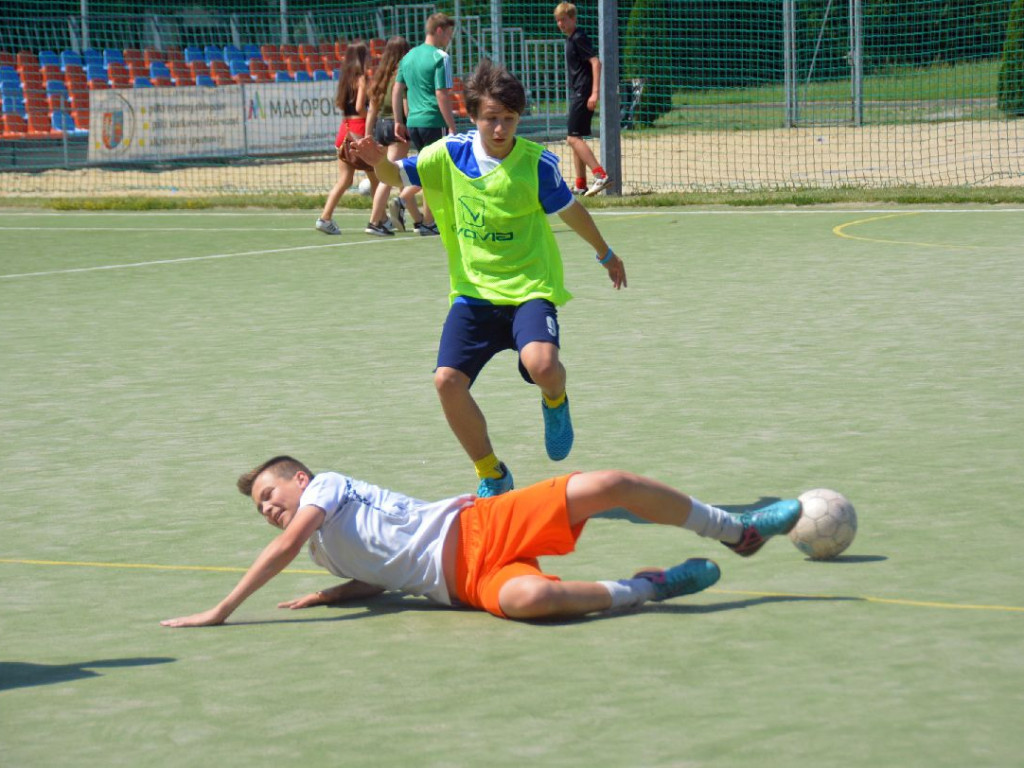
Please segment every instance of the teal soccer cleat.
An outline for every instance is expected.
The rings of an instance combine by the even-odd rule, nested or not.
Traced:
[[[721,542],[726,546],[743,557],[753,556],[772,536],[788,533],[796,524],[801,514],[801,505],[798,499],[778,501],[768,506],[752,512],[745,513],[738,518],[743,527],[743,535],[738,543]]]
[[[542,410],[544,419],[545,435],[545,448],[550,459],[554,461],[561,461],[568,456],[572,448],[574,440],[574,432],[570,415],[568,397],[560,406],[550,409],[542,399]]]
[[[691,558],[683,563],[663,571],[659,570],[639,572],[633,578],[642,578],[651,582],[655,590],[655,602],[703,591],[717,582],[721,574],[719,567],[714,561],[702,558]]]
[[[499,466],[503,473],[500,478],[482,478],[479,483],[476,496],[481,498],[497,496],[513,489],[514,485],[512,473],[502,461]]]

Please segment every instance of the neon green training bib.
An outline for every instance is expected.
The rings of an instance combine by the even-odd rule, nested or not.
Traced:
[[[564,285],[562,260],[546,214],[539,201],[538,165],[544,149],[537,143],[517,137],[513,149],[497,168],[478,178],[470,178],[456,167],[443,140],[426,147],[418,156],[417,167],[426,199],[434,215],[448,255],[451,287],[450,300],[463,296],[482,299],[498,305],[517,305],[540,297],[560,306],[572,298]]]

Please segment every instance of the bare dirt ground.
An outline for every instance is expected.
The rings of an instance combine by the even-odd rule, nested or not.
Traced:
[[[626,195],[657,192],[738,191],[808,188],[923,186],[1024,186],[1024,120],[1010,121],[972,121],[859,127],[839,126],[751,131],[660,134],[654,133],[627,133],[622,140],[623,191]],[[336,179],[336,162],[326,153],[322,159],[313,158],[295,162],[175,168],[167,170],[112,170],[95,168],[0,174],[0,187],[4,196],[197,196],[289,193],[326,194]],[[552,143],[547,146],[563,159],[563,173],[571,175],[570,153],[565,143]]]

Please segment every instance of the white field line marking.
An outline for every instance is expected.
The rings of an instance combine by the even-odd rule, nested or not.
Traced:
[[[116,264],[58,270],[0,275],[0,280],[60,275],[135,268],[162,265],[176,264],[212,260],[293,252],[329,248],[364,247],[383,243],[388,241],[378,240],[368,240],[356,242],[332,243],[312,246],[300,246],[285,248],[214,254],[176,259],[167,259],[121,264]]]

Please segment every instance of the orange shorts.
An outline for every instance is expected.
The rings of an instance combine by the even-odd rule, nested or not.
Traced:
[[[541,556],[562,555],[572,552],[585,523],[573,527],[569,525],[566,497],[566,485],[570,474],[494,497],[480,498],[459,513],[460,534],[456,558],[457,598],[460,602],[505,618],[499,604],[499,594],[502,586],[511,579],[519,576],[533,575],[556,581],[560,577],[541,573],[537,558]]]

